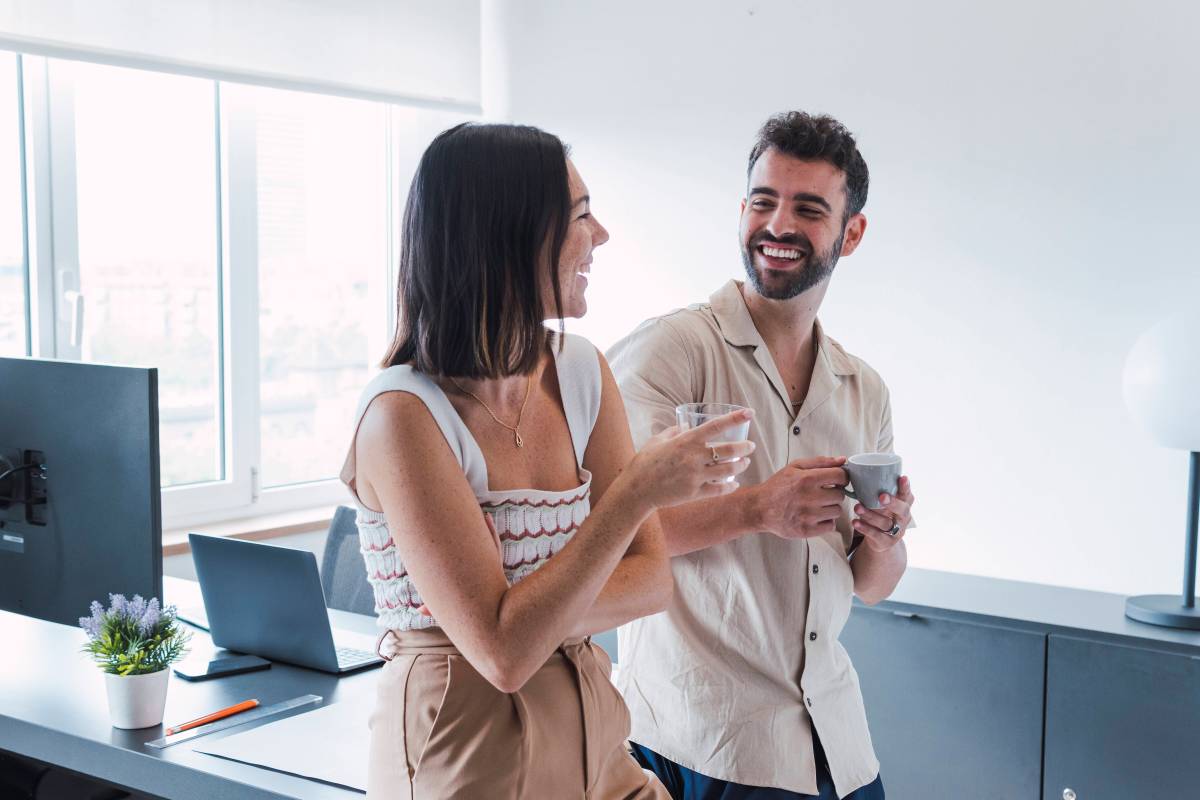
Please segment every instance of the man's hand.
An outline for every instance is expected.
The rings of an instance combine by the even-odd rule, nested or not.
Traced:
[[[874,510],[868,509],[860,503],[854,507],[855,519],[852,524],[854,530],[864,536],[863,545],[876,552],[885,552],[902,540],[911,521],[911,509],[915,500],[909,480],[906,476],[900,476],[898,483],[896,496],[881,492],[879,498],[883,507]],[[894,535],[890,533],[894,526],[898,526],[898,530]]]
[[[842,457],[818,457],[793,461],[766,481],[750,489],[762,529],[786,539],[808,538],[834,532],[836,521],[841,513],[844,496],[842,489],[849,481],[842,467],[846,460]]]

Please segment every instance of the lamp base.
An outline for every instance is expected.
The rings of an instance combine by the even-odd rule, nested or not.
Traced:
[[[1125,615],[1129,618],[1141,622],[1165,627],[1200,630],[1200,608],[1195,607],[1187,608],[1182,605],[1182,596],[1177,595],[1145,595],[1130,597],[1126,599]]]

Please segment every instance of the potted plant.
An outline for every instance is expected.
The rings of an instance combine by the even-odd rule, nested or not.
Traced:
[[[128,601],[122,594],[112,594],[107,611],[97,600],[90,605],[91,616],[80,618],[80,624],[89,638],[83,649],[104,671],[110,716],[113,726],[124,729],[146,728],[161,724],[164,712],[170,665],[184,656],[190,635],[178,622],[173,605],[162,609],[157,598],[146,601],[138,594]]]

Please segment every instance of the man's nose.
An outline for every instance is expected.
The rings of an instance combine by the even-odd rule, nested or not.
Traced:
[[[771,215],[767,222],[767,232],[777,238],[782,238],[786,236],[795,234],[797,232],[794,215],[780,203]]]

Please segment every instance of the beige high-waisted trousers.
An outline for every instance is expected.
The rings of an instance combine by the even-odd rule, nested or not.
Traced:
[[[667,791],[653,775],[642,770],[625,748],[631,721],[623,699],[610,682],[611,662],[602,649],[585,639],[566,641],[519,691],[509,694],[498,691],[471,666],[439,628],[391,633],[382,644],[384,654],[395,654],[382,669],[371,726],[368,796],[371,800],[398,798],[410,800],[670,800]]]

